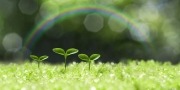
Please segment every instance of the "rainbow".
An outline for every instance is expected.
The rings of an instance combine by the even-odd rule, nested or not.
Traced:
[[[24,46],[31,49],[35,44],[41,37],[44,33],[55,24],[63,21],[67,19],[68,17],[81,15],[83,14],[87,14],[92,12],[93,13],[95,12],[104,16],[108,17],[112,15],[114,19],[119,21],[128,23],[128,28],[135,31],[136,32],[140,33],[141,36],[142,35],[143,38],[143,33],[141,34],[141,31],[140,32],[136,26],[136,23],[127,15],[114,8],[106,6],[98,5],[90,5],[84,4],[86,5],[76,5],[70,6],[63,8],[62,8],[56,13],[52,14],[41,21],[33,28],[27,36],[25,40]]]

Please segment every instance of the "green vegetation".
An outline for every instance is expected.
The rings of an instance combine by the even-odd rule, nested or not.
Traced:
[[[40,62],[44,61],[44,60],[49,58],[47,57],[49,56],[45,55],[39,57],[35,55],[30,55],[31,58],[38,63],[38,69],[40,65]]]
[[[99,57],[100,59],[100,54],[93,54],[89,57],[85,54],[79,54],[78,56],[80,59],[89,63],[89,71],[90,69],[91,62],[97,60]]]
[[[41,69],[36,69],[36,63],[10,64],[0,64],[0,86],[1,90],[180,90],[180,65],[172,65],[169,63],[163,63],[155,62],[151,60],[146,62],[144,61],[132,61],[125,63],[116,63],[118,64],[110,63],[93,63],[91,64],[93,69],[90,71],[87,70],[88,65],[85,62],[77,63],[74,62],[68,65],[68,68],[66,72],[64,72],[64,66],[60,64],[59,65],[41,64]]]
[[[66,64],[67,66],[66,59],[67,61],[67,56],[68,56],[76,53],[80,50],[73,48],[68,49],[65,53],[64,49],[60,48],[54,48],[53,51],[54,52],[58,54],[63,55],[65,59],[65,71],[66,69]]]

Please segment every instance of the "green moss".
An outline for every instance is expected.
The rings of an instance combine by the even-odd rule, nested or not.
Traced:
[[[132,61],[127,64],[121,63],[116,64],[108,63],[92,63],[92,68],[94,68],[90,71],[88,70],[88,66],[85,62],[79,63],[75,63],[75,62],[68,65],[68,68],[65,73],[63,64],[55,65],[46,64],[42,64],[40,69],[37,69],[37,63],[12,64],[0,64],[0,86],[1,90],[33,90],[31,89],[40,90],[179,90],[180,88],[180,82],[179,84],[180,78],[180,65],[173,65],[165,63],[161,63],[155,62],[151,60],[146,62],[144,61],[136,62]]]

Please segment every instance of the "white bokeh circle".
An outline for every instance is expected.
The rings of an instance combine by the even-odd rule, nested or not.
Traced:
[[[16,33],[10,33],[6,35],[5,36],[2,41],[2,44],[6,51],[11,52],[15,52],[21,49],[22,47],[22,38]]]
[[[104,18],[100,15],[96,13],[91,13],[93,14],[88,14],[85,18],[83,23],[86,29],[91,32],[97,32],[101,30],[104,26]]]

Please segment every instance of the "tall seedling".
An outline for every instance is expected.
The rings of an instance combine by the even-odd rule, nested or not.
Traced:
[[[80,50],[73,48],[71,48],[66,51],[64,49],[60,48],[54,48],[53,51],[54,52],[60,55],[63,55],[65,59],[65,69],[66,71],[67,62],[66,64],[67,58],[68,56],[74,54],[78,52]]]

